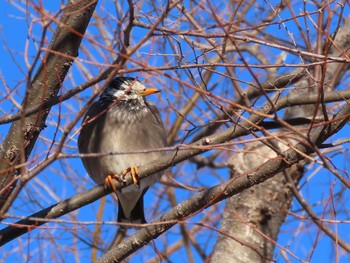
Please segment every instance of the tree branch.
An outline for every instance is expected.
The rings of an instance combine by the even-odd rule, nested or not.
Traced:
[[[28,117],[24,117],[25,108],[40,105],[57,96],[63,81],[74,60],[78,55],[78,50],[83,36],[97,4],[97,0],[86,0],[80,1],[76,4],[69,3],[63,13],[57,29],[49,46],[50,50],[58,51],[70,57],[61,56],[48,52],[44,56],[43,62],[39,67],[36,74],[26,91],[26,95],[23,100],[20,119],[13,123],[3,143],[3,149],[0,153],[1,158],[0,167],[0,189],[5,189],[0,196],[0,208],[12,191],[16,183],[15,176],[21,173],[15,166],[27,159],[33,148],[41,131],[45,128],[45,122],[50,110],[50,107],[43,109]]]
[[[249,134],[252,129],[263,120],[267,114],[272,114],[272,108],[267,104],[259,110],[257,114],[253,114],[246,120],[234,125],[226,130],[204,138],[188,146],[184,149],[177,150],[173,153],[167,154],[161,159],[139,167],[138,172],[140,179],[144,178],[152,174],[166,169],[187,159],[212,149],[217,144],[225,142],[241,136]],[[61,216],[93,202],[105,195],[111,193],[111,189],[104,189],[104,185],[99,185],[83,193],[68,199],[34,214],[27,218],[19,221],[13,225],[0,230],[0,247],[15,238],[29,231],[38,226],[50,221],[50,219],[57,218]],[[317,100],[317,95],[299,96],[295,95],[291,96],[288,95],[282,98],[276,103],[275,108],[279,110],[291,105],[297,105],[297,103],[312,104]],[[327,131],[333,134],[335,130],[340,129],[349,118],[345,114],[339,114],[339,120],[335,117],[333,122],[326,123],[326,127],[331,127]],[[114,182],[115,188],[119,190],[133,183],[132,178],[128,175],[124,184],[117,181]],[[334,91],[331,96],[326,97],[331,101],[340,97],[345,98]],[[318,145],[321,145],[325,139],[329,137],[328,133],[324,132],[325,138],[320,139]],[[253,185],[262,181],[252,180]],[[341,113],[350,106],[346,104]],[[31,172],[36,174],[36,169]],[[264,178],[258,180],[265,180],[269,178]],[[42,221],[37,219],[42,217]],[[282,166],[286,168],[290,166]],[[264,175],[267,176],[274,176],[272,175]]]
[[[179,204],[171,210],[152,223],[136,232],[119,245],[113,248],[102,257],[98,262],[119,262],[160,235],[165,232],[177,223],[208,207],[255,185],[261,183],[297,163],[305,158],[300,153],[308,155],[315,151],[309,144],[309,141],[305,141],[294,146],[294,149],[290,149],[284,152],[280,158],[271,159],[256,169],[245,174],[238,175],[224,184],[213,187],[201,192]],[[343,127],[350,120],[350,105],[345,105],[334,118],[335,122],[315,129],[310,134],[310,142],[315,143],[316,147]],[[328,132],[324,132],[326,129]]]

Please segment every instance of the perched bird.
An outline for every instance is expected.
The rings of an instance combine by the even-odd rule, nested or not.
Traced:
[[[137,174],[137,167],[157,159],[164,155],[159,151],[152,151],[152,149],[165,147],[166,143],[166,139],[165,130],[158,110],[155,105],[145,100],[145,96],[159,92],[159,90],[152,88],[147,88],[140,82],[136,79],[127,77],[117,77],[104,89],[98,101],[92,104],[86,113],[83,120],[81,129],[78,140],[78,144],[79,152],[83,154],[88,153],[106,153],[106,155],[90,158],[82,158],[82,162],[89,175],[96,184],[104,183],[114,188],[111,178],[121,179],[129,171],[135,184],[127,187],[116,192],[118,197],[118,222],[134,223],[138,224],[145,223],[143,197],[149,187],[160,179],[161,174],[157,173],[139,181]],[[119,154],[107,154],[113,152]],[[140,154],[140,150],[145,150],[141,153]]]

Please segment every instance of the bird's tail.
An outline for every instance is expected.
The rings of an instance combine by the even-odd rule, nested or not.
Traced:
[[[143,224],[147,223],[145,219],[144,210],[144,203],[143,199],[144,195],[148,189],[148,187],[141,191],[123,192],[117,191],[118,201],[118,222],[122,223],[139,224]],[[129,227],[127,226],[121,226],[124,227]]]

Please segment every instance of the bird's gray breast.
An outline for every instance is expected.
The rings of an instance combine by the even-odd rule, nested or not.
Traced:
[[[117,105],[107,111],[104,122],[99,124],[103,126],[94,130],[102,132],[96,150],[99,152],[109,154],[99,158],[92,170],[95,176],[94,181],[98,183],[102,183],[107,175],[111,174],[120,173],[129,167],[142,165],[159,158],[162,154],[161,152],[152,150],[164,147],[164,128],[160,118],[159,113],[154,107],[144,107],[132,110],[129,108],[125,108],[121,105]],[[160,175],[155,175],[141,181],[141,190],[152,184],[159,179]],[[127,189],[122,190],[127,192]]]

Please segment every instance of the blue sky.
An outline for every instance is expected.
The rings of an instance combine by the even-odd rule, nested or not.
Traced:
[[[61,218],[64,222],[46,224],[42,228],[11,242],[0,249],[3,256],[10,255],[5,262],[20,262],[50,258],[50,252],[57,257],[58,262],[76,262],[76,256],[83,262],[90,260],[90,247],[82,241],[90,241],[92,232],[95,228],[96,215],[100,202],[96,202]],[[20,104],[25,90],[27,70],[24,57],[26,45],[28,44],[28,62],[32,62],[41,36],[41,25],[31,19],[27,20],[26,14],[7,2],[0,1],[0,27],[1,39],[0,58],[0,76],[6,82],[0,81],[0,116],[17,112],[16,102]],[[9,214],[19,216],[26,216],[94,186],[93,182],[87,175],[79,159],[73,158],[58,161],[48,167],[24,188]],[[334,176],[323,168],[315,173],[317,166],[310,165],[308,174],[303,181],[309,180],[302,189],[302,194],[309,202],[314,204],[313,209],[321,214],[325,210],[331,209],[331,204],[326,205],[326,201],[332,196],[336,213],[333,219],[349,220],[349,193],[344,194],[338,199],[334,193],[341,193],[343,185]],[[53,108],[47,120],[48,127],[42,132],[41,137],[31,156],[42,160],[46,155],[56,132],[55,142],[59,140],[63,130],[90,97],[95,86],[67,102]],[[308,220],[295,220],[294,216],[289,216],[282,228],[278,241],[281,245],[286,247],[303,260],[308,260],[310,251],[315,241],[316,226]],[[161,95],[153,97],[152,101],[160,105],[164,122],[173,122],[176,116],[174,109],[180,109],[183,105],[176,102],[177,95],[181,94],[189,100],[193,95],[193,91],[184,88],[169,79],[163,82],[158,82],[159,78],[151,74],[141,73],[140,78],[163,90]],[[227,169],[210,170],[205,168],[198,171],[193,163],[187,162],[171,169],[177,180],[194,187],[208,187],[216,185],[227,178]],[[156,250],[161,249],[179,240],[181,236],[180,229],[176,226],[140,251],[132,262],[141,262],[156,256]],[[146,218],[153,219],[157,217],[152,210],[153,205],[159,205],[158,212],[166,212],[169,207],[169,203],[164,196],[164,187],[158,184],[150,190],[146,197]],[[113,237],[116,226],[111,224],[116,221],[117,207],[113,198],[108,195],[104,214],[102,230],[105,234],[107,244]],[[331,262],[334,258],[334,249],[329,239],[321,233],[316,248],[311,258],[311,262]],[[146,44],[135,57],[147,61],[150,65],[159,66],[166,61],[157,51],[162,38]],[[89,40],[83,40],[79,58],[89,60],[88,54],[83,49],[87,49],[97,62],[103,63],[106,56],[113,61],[108,53],[93,46]],[[85,81],[89,77],[82,73],[82,68],[75,64],[69,73],[63,87],[63,92]],[[216,232],[203,232],[196,237],[208,254],[216,241]],[[193,63],[196,55],[188,44],[183,42],[180,38],[174,37],[173,44],[179,43],[184,55],[183,63]],[[292,22],[286,22],[287,32],[285,27],[271,26],[269,32],[280,34],[282,38],[289,40],[288,31],[297,38],[296,29]],[[108,19],[108,12],[114,14],[114,7],[108,0],[99,2],[96,12]],[[331,229],[338,232],[343,239],[349,241],[350,228],[348,223],[333,224]],[[69,141],[64,149],[64,153],[77,153],[76,138],[77,125],[71,132]],[[344,153],[334,157],[334,163],[339,169],[348,170],[348,155]],[[206,114],[207,108],[201,108],[206,103],[203,98],[199,107],[194,109],[188,120],[195,121],[198,116]],[[79,61],[94,76],[105,67]],[[187,190],[176,190],[176,198],[179,203],[195,193]],[[183,248],[169,259],[174,262],[186,261],[186,252]],[[44,6],[54,14],[60,5],[60,1],[44,1]],[[211,215],[209,208],[188,221],[194,223],[199,222],[207,215]],[[229,83],[222,81],[220,88],[222,93],[232,97]],[[89,28],[90,37],[102,42],[92,22]],[[330,140],[348,137],[350,127],[346,128]],[[6,135],[10,125],[1,125],[0,134],[0,143]],[[179,132],[179,138],[184,139],[188,129],[194,128],[189,124]],[[136,40],[144,34],[145,30],[140,29],[133,31]],[[294,201],[292,211],[303,215],[298,204]],[[13,101],[3,98],[8,92],[4,84],[11,90]],[[287,63],[297,63],[297,56],[287,56]],[[145,5],[141,11],[146,14],[152,14],[152,8]],[[255,10],[252,14],[252,23],[259,18],[259,11]],[[285,262],[277,248],[276,257],[277,262]],[[176,65],[176,57],[168,55],[168,62]],[[197,69],[189,71],[198,80],[200,74]],[[200,174],[200,179],[193,181],[189,174]],[[241,78],[247,81],[252,81],[251,76],[241,74]],[[266,48],[273,57],[279,53],[275,50]],[[347,262],[350,258],[343,255],[338,262]],[[304,231],[309,228],[309,233],[295,234],[298,230]],[[45,39],[50,40],[52,34],[49,29]],[[198,56],[197,63],[203,63],[203,56]],[[195,259],[200,260],[198,253],[193,249]],[[77,246],[78,256],[71,252]],[[205,21],[207,17],[199,17],[198,21]],[[176,77],[176,71],[166,72]],[[12,222],[18,219],[7,219],[3,222]],[[291,262],[301,262],[290,256]],[[29,13],[36,15],[35,11],[28,9]],[[283,12],[280,17],[291,15]],[[173,49],[166,47],[170,55]],[[27,167],[33,167],[38,163],[32,163]],[[222,211],[224,202],[218,205]],[[187,228],[194,228],[193,224],[188,224]],[[181,25],[180,29],[186,29],[186,25]],[[345,145],[341,153],[349,148]],[[113,22],[105,23],[113,27]],[[32,25],[32,33],[27,32]],[[283,67],[280,71],[289,71]],[[163,39],[166,44],[170,39]],[[219,227],[218,220],[214,227]],[[165,88],[164,82],[170,86]],[[46,249],[37,250],[41,246]],[[21,3],[20,8],[26,8]],[[219,76],[213,79],[218,81]],[[186,141],[190,141],[191,135]]]

